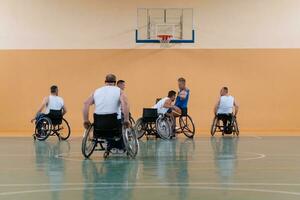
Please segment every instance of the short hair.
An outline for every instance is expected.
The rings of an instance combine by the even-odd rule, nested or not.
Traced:
[[[59,88],[55,85],[52,85],[50,88],[50,92],[52,93],[56,93],[58,89]]]
[[[223,89],[227,94],[229,90],[228,87],[223,87]]]
[[[171,98],[171,97],[176,96],[176,92],[173,90],[172,90],[168,92],[168,97]]]
[[[123,80],[118,80],[117,83],[118,84],[116,85],[121,84],[126,82]]]
[[[116,83],[116,79],[117,79],[115,75],[113,74],[108,74],[107,76],[106,74],[105,82],[108,83]]]
[[[178,82],[182,82],[185,83],[186,82],[185,78],[181,77],[178,79]]]

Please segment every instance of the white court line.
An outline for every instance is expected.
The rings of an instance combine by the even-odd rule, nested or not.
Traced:
[[[112,186],[126,186],[130,185],[135,186],[159,186],[157,185],[164,186],[187,186],[208,185],[218,185],[239,186],[300,186],[300,183],[253,183],[241,182],[243,183],[234,182],[230,183],[230,182],[226,183],[216,182],[218,183],[208,182],[191,182],[187,183],[175,182],[162,182],[154,183],[138,182],[140,183],[128,182],[124,183],[120,182],[104,182],[100,183],[86,182],[80,182],[74,183],[76,182],[70,183],[35,183],[13,184],[15,183],[9,184],[0,184],[0,187],[27,187],[40,186],[38,187],[47,186],[84,186],[88,185],[95,186],[101,185]]]
[[[210,190],[231,191],[236,191],[257,192],[265,193],[278,194],[282,194],[289,195],[300,196],[300,192],[293,192],[278,190],[258,189],[246,188],[218,187],[186,186],[127,186],[119,187],[113,186],[109,187],[105,186],[106,187],[89,187],[69,188],[49,189],[32,190],[28,190],[9,192],[2,192],[1,191],[0,196],[5,196],[22,194],[39,193],[49,192],[60,191],[72,191],[93,190],[103,190],[114,189],[112,190],[121,189],[160,189],[158,190],[167,189],[185,189],[189,190],[193,189],[204,190]]]
[[[256,155],[256,157],[244,158],[233,158],[230,160],[244,161],[255,160],[265,158],[266,156],[265,154],[250,152],[241,152],[236,155],[238,155],[244,153],[249,154]],[[214,162],[216,158],[212,157],[212,159],[208,160],[203,160],[199,161],[195,160],[165,160],[162,162],[167,163],[183,162],[194,163],[201,163]],[[76,159],[72,158],[64,157],[65,154],[63,152],[62,154],[58,154],[54,156],[57,158],[59,158],[64,160],[71,161],[81,162],[85,159],[84,158],[80,159]],[[138,161],[147,162],[151,162],[155,163],[160,161],[158,160],[140,160]],[[125,162],[123,161],[133,162],[137,160],[126,160],[124,156],[124,160],[119,160],[116,162]],[[107,160],[97,160],[97,163],[102,163],[107,162]],[[69,155],[74,154],[81,154],[81,152],[71,152],[73,153],[69,153]],[[136,157],[139,158],[143,158],[141,157]]]

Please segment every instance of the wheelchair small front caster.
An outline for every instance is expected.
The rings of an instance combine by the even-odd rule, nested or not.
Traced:
[[[108,158],[109,154],[108,150],[107,152],[106,150],[103,155],[103,158],[106,159]]]

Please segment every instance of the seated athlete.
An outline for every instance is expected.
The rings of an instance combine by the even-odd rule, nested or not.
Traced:
[[[232,131],[232,127],[231,123],[232,121],[232,117],[234,117],[237,115],[239,108],[233,96],[229,95],[229,91],[227,87],[223,87],[220,92],[220,98],[216,105],[215,104],[214,112],[216,116],[217,116],[219,120],[222,120],[224,128],[224,132],[230,134]]]
[[[50,109],[52,111],[61,111],[61,114],[62,116],[66,114],[67,112],[66,105],[65,107],[63,98],[58,96],[58,87],[55,85],[54,85],[50,87],[50,95],[44,98],[42,104],[38,110],[35,117],[30,121],[33,122],[41,117],[46,116],[50,113]],[[45,111],[43,114],[43,110],[45,110]],[[50,118],[51,120],[51,117]]]
[[[156,104],[152,107],[157,109],[158,114],[167,114],[167,113],[172,115],[173,116],[178,115],[179,112],[180,114],[180,110],[177,106],[173,105],[173,103],[175,100],[176,96],[176,92],[172,90],[168,92],[168,96],[164,98],[163,98],[156,103]]]
[[[175,105],[181,110],[180,115],[181,113],[182,112],[187,112],[187,109],[189,97],[190,91],[186,86],[186,80],[182,77],[178,79],[178,83],[179,91],[176,100]]]
[[[86,130],[90,127],[91,123],[89,120],[89,107],[94,104],[95,105],[94,116],[94,121],[95,129],[118,129],[118,135],[121,135],[122,127],[121,120],[118,120],[117,117],[119,111],[120,105],[124,115],[124,120],[123,124],[126,128],[130,126],[129,119],[129,111],[127,99],[124,94],[124,93],[120,88],[116,87],[116,76],[112,74],[108,74],[105,79],[105,86],[99,88],[95,90],[89,98],[85,101],[83,111],[83,118],[84,122],[83,125]],[[108,148],[124,149],[124,144],[122,139],[118,141],[108,141]]]

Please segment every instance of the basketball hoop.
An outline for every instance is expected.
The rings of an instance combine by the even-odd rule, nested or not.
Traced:
[[[162,47],[168,47],[170,42],[173,37],[173,35],[169,34],[159,34],[161,35],[157,35],[158,39],[160,40],[161,46]]]

